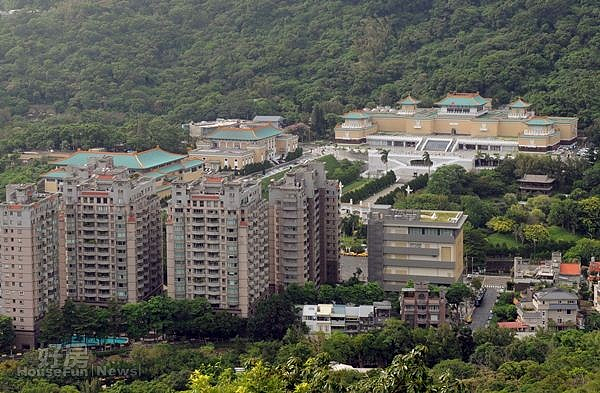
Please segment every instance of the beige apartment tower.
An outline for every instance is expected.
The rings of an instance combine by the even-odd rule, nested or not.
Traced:
[[[231,180],[221,177],[206,177],[191,183],[177,181],[173,183],[172,198],[169,202],[167,224],[167,275],[168,295],[176,299],[191,299],[204,296],[214,308],[238,314],[243,317],[247,317],[255,301],[265,294],[268,289],[269,268],[267,222],[267,202],[262,198],[259,184],[246,180]]]
[[[15,345],[18,351],[32,349],[36,347],[36,339],[40,320],[44,315],[50,303],[59,301],[59,277],[58,228],[59,196],[37,193],[35,184],[11,184],[6,187],[6,202],[0,204],[1,232],[2,241],[0,255],[2,261],[0,267],[1,302],[0,313],[11,317],[16,335]]]
[[[452,211],[396,210],[387,205],[380,205],[371,210],[368,220],[368,280],[379,281],[385,291],[400,291],[410,279],[414,282],[426,282],[434,284],[452,284],[460,278],[463,272],[463,226],[467,218],[461,211]]]
[[[276,289],[280,289],[292,283],[303,284],[310,281],[317,283],[336,283],[339,279],[340,199],[339,181],[326,180],[324,163],[314,161],[298,166],[286,174],[283,179],[269,185],[269,248],[271,285]]]
[[[68,167],[62,184],[63,206],[59,221],[60,233],[59,241],[66,265],[67,274],[64,280],[65,296],[73,300],[95,305],[106,305],[112,300],[129,303],[135,303],[161,293],[163,281],[162,256],[162,234],[160,201],[154,190],[154,182],[148,178],[132,176],[126,167],[114,167],[112,157],[90,159],[86,165],[81,167]]]

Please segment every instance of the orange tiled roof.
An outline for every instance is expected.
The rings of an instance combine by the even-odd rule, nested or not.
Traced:
[[[527,328],[530,326],[520,321],[516,321],[512,322],[498,322],[498,327],[503,328],[512,329]]]
[[[560,275],[570,275],[574,276],[582,274],[581,273],[581,268],[579,264],[577,263],[561,263],[560,266]]]
[[[595,261],[597,262],[590,262],[588,273],[600,273],[600,261]]]

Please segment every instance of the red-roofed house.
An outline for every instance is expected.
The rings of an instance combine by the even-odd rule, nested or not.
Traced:
[[[596,282],[600,282],[600,262],[599,262],[592,260],[590,263],[588,270],[588,281]]]
[[[529,325],[521,321],[517,320],[518,321],[506,322],[498,322],[498,327],[500,328],[504,328],[512,330],[516,332],[531,332],[535,331],[535,327]]]
[[[574,285],[578,286],[580,282],[581,276],[581,266],[579,262],[574,263],[561,263],[560,266],[558,279],[559,283],[569,285]]]

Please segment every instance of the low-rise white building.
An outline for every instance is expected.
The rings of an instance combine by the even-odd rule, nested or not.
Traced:
[[[393,170],[398,178],[405,178],[433,172],[443,165],[459,165],[468,170],[494,168],[505,156],[514,154],[518,149],[517,141],[508,140],[464,137],[432,136],[422,136],[402,134],[373,134],[366,137],[370,149],[368,157],[368,172],[373,175]],[[386,163],[381,159],[382,150],[388,150]],[[423,160],[426,156],[430,160]]]
[[[368,331],[382,326],[384,321],[390,317],[391,313],[391,303],[388,301],[375,302],[371,305],[348,306],[344,305],[330,304],[302,305],[302,322],[308,327],[311,334],[322,333],[328,335],[336,331],[346,333],[356,333]]]
[[[522,301],[517,304],[518,320],[529,327],[533,330],[537,328],[553,328],[562,329],[577,326],[578,301],[578,297],[576,293],[560,288],[547,288],[533,294],[531,301]]]

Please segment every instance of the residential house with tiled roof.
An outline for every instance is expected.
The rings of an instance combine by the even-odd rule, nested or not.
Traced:
[[[559,268],[558,283],[564,285],[569,285],[578,288],[581,280],[581,265],[579,261],[575,261],[573,262],[566,263],[561,263]]]
[[[535,330],[535,328],[553,328],[562,329],[576,326],[577,322],[578,304],[578,295],[571,291],[561,288],[550,287],[534,293],[531,301],[527,301],[523,300],[517,303],[518,320]]]

